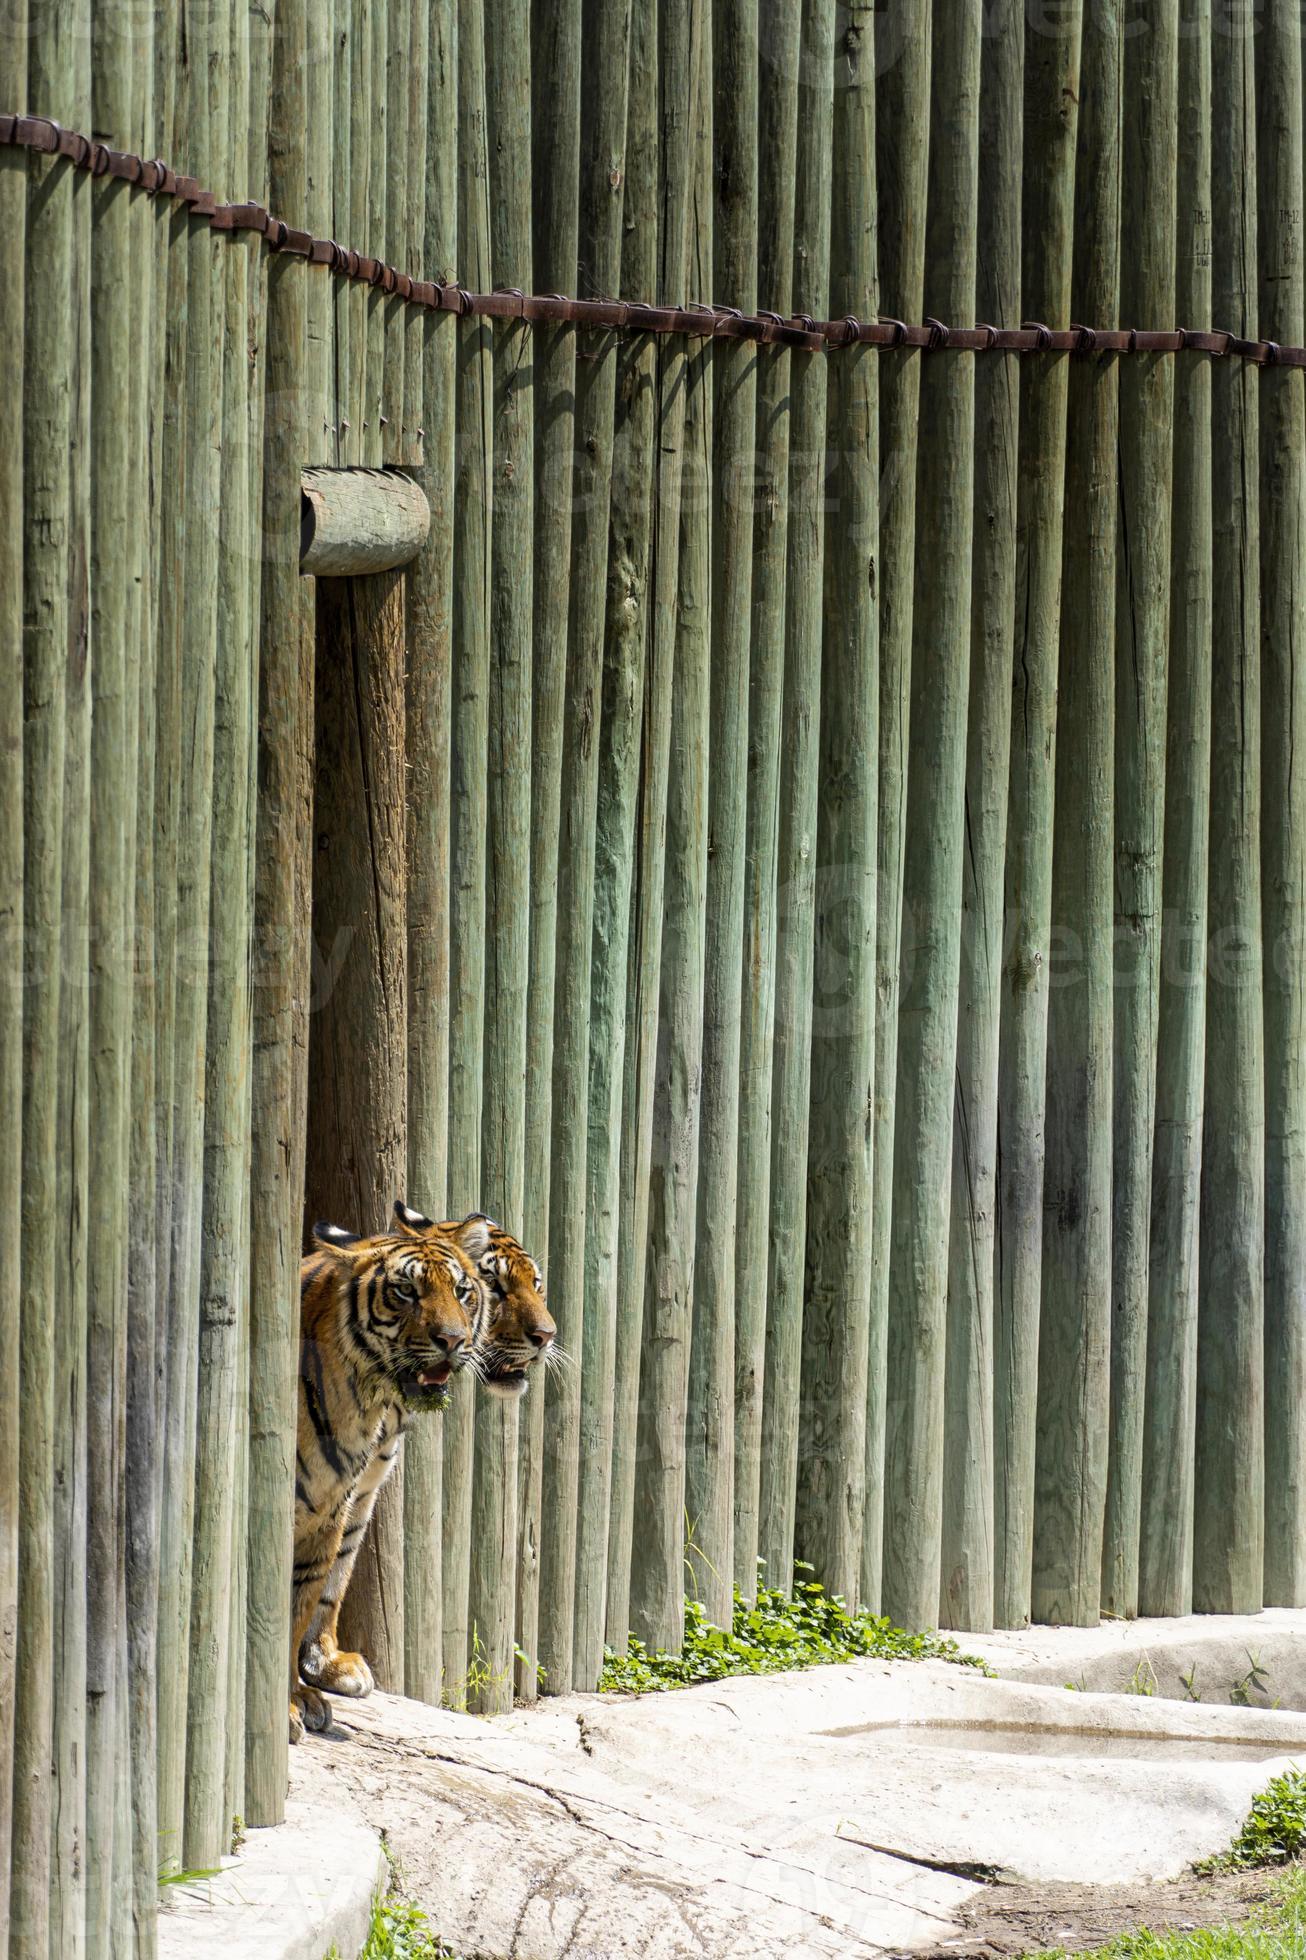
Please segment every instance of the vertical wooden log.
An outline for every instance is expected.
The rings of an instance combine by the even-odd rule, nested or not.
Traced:
[[[531,769],[530,954],[525,1217],[540,1236],[526,1240],[546,1268],[562,1340],[577,1365],[533,1386],[519,1414],[520,1439],[517,1600],[520,1694],[533,1699],[543,1670],[546,1684],[559,1692],[570,1686],[577,1501],[577,1463],[583,1287],[576,1246],[584,1231],[584,1124],[578,1108],[589,1028],[576,1026],[577,948],[589,920],[571,919],[559,931],[560,901],[577,902],[577,864],[563,861],[564,841],[582,856],[593,822],[588,782],[591,746],[580,752],[577,730],[595,734],[588,720],[596,704],[574,698],[571,687],[584,684],[579,642],[568,660],[570,593],[580,582],[572,557],[573,511],[578,505],[579,403],[580,367],[575,330],[541,326],[534,329],[536,437],[534,635]],[[583,32],[580,0],[562,5],[532,9],[532,163],[537,193],[533,244],[537,287],[565,292],[577,289]],[[556,1189],[563,1229],[559,1242],[550,1230]],[[557,1012],[558,983],[573,992]],[[601,10],[604,21],[622,17],[616,8]]]
[[[250,715],[246,745],[247,787],[246,941],[249,966],[250,1085],[246,1089],[246,1177],[252,1179],[253,978],[259,749],[261,588],[268,286],[270,255],[256,249],[248,255],[244,333],[248,356],[248,385],[246,397],[248,504],[244,574],[250,625]],[[247,1275],[236,1362],[236,1477],[232,1521],[233,1581],[229,1605],[229,1680],[226,1807],[228,1818],[247,1824],[247,1664],[248,1660],[252,1409],[250,1399],[252,1332]],[[244,93],[232,92],[233,171],[246,186],[248,195],[266,209],[269,199],[269,146],[274,19],[271,10],[259,9],[249,14],[248,78]],[[245,1261],[251,1262],[251,1207],[248,1198],[243,1222]]]
[[[1017,549],[1021,364],[1018,357],[994,354],[976,363],[975,517],[957,1077],[954,1119],[948,1311],[941,1622],[975,1629],[992,1624],[996,1570],[994,1410],[999,1050]],[[982,54],[977,314],[1000,327],[1020,322],[1024,42],[1024,7],[1010,0],[989,18]],[[1027,1484],[1032,1499],[1032,1446]]]
[[[829,364],[826,492],[830,508],[825,557],[812,1059],[807,1205],[807,1294],[803,1328],[800,1447],[796,1512],[797,1548],[830,1590],[853,1599],[859,1590],[865,1496],[874,1126],[879,673],[876,580],[878,549],[878,358],[862,347]],[[833,316],[874,317],[877,311],[874,78],[871,24],[850,10],[837,23],[833,51],[833,191],[829,309]]]
[[[424,431],[420,480],[432,515],[427,541],[407,573],[408,950],[409,978],[408,1073],[408,1201],[431,1217],[447,1211],[449,1160],[450,790],[455,424],[457,328],[442,316],[425,325],[421,343],[419,422]],[[404,1444],[405,1693],[438,1704],[442,1672],[443,1468],[444,1420],[413,1425]],[[429,278],[454,276],[457,254],[457,17],[450,0],[419,16],[427,29],[421,156],[431,174],[430,195],[424,201],[422,263]]]
[[[68,1608],[85,1615],[86,1939],[91,1954],[106,1953],[121,1931],[120,1891],[115,1882],[115,1830],[119,1785],[131,1762],[126,1709],[118,1699],[128,1632],[119,1592],[123,1574],[127,1364],[127,1184],[122,1173],[128,1133],[132,1033],[139,642],[130,619],[131,559],[144,502],[132,478],[129,427],[133,369],[140,358],[133,337],[95,332],[90,380],[92,709],[89,715],[89,1172],[87,1190],[86,1453],[95,1471],[86,1484],[85,1591],[78,1558],[68,1573]],[[91,305],[96,319],[131,314],[139,291],[133,269],[131,193],[127,184],[105,186],[92,205]],[[134,148],[131,95],[138,50],[126,18],[97,12],[91,60],[95,126],[115,148]],[[74,1839],[68,1850],[72,1887],[84,1852]],[[55,1915],[76,1908],[56,1883]]]
[[[248,1304],[251,1042],[249,969],[252,898],[250,886],[251,809],[249,760],[257,702],[257,653],[248,570],[237,541],[247,539],[249,523],[249,239],[244,235],[219,253],[223,498],[215,677],[210,923],[194,1537],[188,1694],[184,1856],[189,1867],[212,1866],[229,1847],[231,1830],[228,1763],[229,1715],[243,1740],[243,1721],[230,1706],[234,1526],[241,1478],[238,1443],[248,1392],[240,1366]],[[214,167],[223,182],[240,163],[238,139],[248,105],[248,24],[235,10],[210,72],[215,104]]]
[[[130,1742],[130,1801],[131,1937],[140,1960],[152,1960],[156,1950],[158,1845],[156,1704],[159,1504],[157,1217],[156,1049],[158,994],[155,967],[155,793],[160,501],[152,492],[160,477],[165,337],[160,323],[167,310],[167,231],[157,204],[138,195],[132,201],[133,269],[142,354],[132,374],[133,495],[148,515],[134,533],[133,601],[129,635],[140,649],[137,699],[132,705],[138,755],[134,877],[134,977],[128,1163],[127,1233],[126,1472],[122,1611],[127,1629],[126,1723]],[[133,78],[133,149],[170,144],[169,100],[156,92],[157,63],[174,59],[173,22],[142,21]]]
[[[621,819],[618,797],[607,795],[609,754],[617,771],[625,761],[633,817],[627,852],[628,905],[625,972],[617,962],[619,926],[613,927],[609,985],[617,992],[612,1012],[623,1020],[624,1047],[617,1070],[615,1052],[592,1040],[592,1054],[612,1054],[611,1108],[616,1139],[611,1160],[592,1154],[587,1163],[611,1162],[613,1215],[606,1219],[596,1181],[594,1218],[605,1222],[614,1257],[615,1331],[610,1510],[606,1560],[605,1629],[607,1642],[624,1650],[629,1630],[630,1562],[634,1528],[635,1458],[646,1248],[647,1186],[661,909],[661,844],[665,823],[665,760],[669,738],[670,675],[656,664],[653,623],[660,411],[658,342],[652,337],[622,340],[611,496],[610,626],[601,732],[599,831],[596,847],[596,920],[605,919],[609,838]],[[657,114],[659,62],[655,0],[632,0],[627,92],[626,153],[620,291],[654,292],[658,273],[659,151]],[[614,851],[613,907],[617,904],[618,854]]]
[[[646,530],[638,567],[632,552],[632,513],[637,507],[647,522],[648,438],[652,425],[648,359],[638,348],[618,340],[593,346],[599,370],[585,416],[595,443],[596,509],[604,520],[597,536],[591,521],[585,527],[586,570],[606,604],[593,628],[603,639],[598,751],[586,1166],[585,1320],[581,1406],[573,1681],[584,1689],[595,1685],[603,1656],[613,1460],[618,1284],[616,1265],[631,883],[645,635]],[[595,19],[596,53],[587,83],[594,119],[583,192],[583,253],[594,293],[621,290],[628,156],[628,87],[632,9],[598,6]],[[634,506],[631,492],[645,491]]]
[[[713,359],[711,664],[709,705],[710,741],[700,1156],[698,1208],[703,1225],[696,1248],[686,1455],[689,1582],[713,1624],[731,1625],[734,1577],[733,1518],[735,1331],[740,1052],[748,768],[748,713],[757,350],[746,343],[721,343]],[[756,307],[758,96],[756,0],[726,0],[714,13],[713,84],[714,147],[713,292],[747,311]]]
[[[593,1286],[593,1242],[601,1221],[591,1210],[591,1197],[605,1173],[589,1161],[590,1148],[605,1150],[608,1135],[592,1133],[597,1076],[619,1082],[624,1040],[609,1018],[624,1007],[629,879],[620,898],[619,960],[608,959],[609,935],[616,921],[599,913],[597,887],[602,764],[612,753],[603,720],[611,704],[605,678],[605,633],[610,595],[607,580],[619,342],[612,336],[585,336],[578,349],[575,442],[577,461],[573,554],[574,575],[563,783],[573,771],[586,800],[564,798],[585,827],[575,840],[588,887],[577,927],[588,934],[584,947],[569,935],[564,944],[572,989],[586,996],[585,1070],[564,1107],[563,1134],[572,1110],[578,1141],[572,1168],[583,1170],[583,1196],[570,1220],[580,1235],[567,1243],[573,1283],[584,1304],[583,1332],[573,1368],[549,1380],[550,1400],[555,1385],[574,1402],[574,1437],[560,1425],[556,1458],[564,1487],[570,1441],[578,1490],[576,1531],[563,1537],[556,1578],[572,1587],[572,1686],[595,1689],[602,1664],[616,1326],[610,1290]],[[591,32],[583,38],[596,50],[582,77],[579,247],[592,291],[612,292],[620,285],[630,11],[598,5],[592,11]],[[606,813],[607,837],[629,858],[631,801],[624,785],[617,784],[618,807]],[[630,743],[629,688],[622,688],[617,747]],[[600,1055],[596,1042],[615,1039],[615,1054]],[[599,1200],[616,1220],[609,1187]],[[566,902],[567,885],[559,876],[559,907]],[[618,840],[610,826],[624,819],[626,827]],[[610,1090],[601,1091],[605,1120]]]
[[[26,303],[21,333],[33,357],[24,362],[22,477],[23,814],[22,1139],[19,1331],[19,1398],[22,1422],[16,1508],[18,1569],[9,1954],[16,1960],[48,1960],[53,1793],[54,1542],[55,1282],[57,1256],[58,1096],[63,797],[69,606],[65,553],[69,527],[71,403],[66,353],[72,328],[73,217],[71,171],[56,161],[26,159],[22,185],[28,206]],[[58,17],[47,15],[26,41],[27,75],[21,88],[46,93],[69,60]]]
[[[468,319],[458,327],[457,480],[455,493],[454,704],[451,786],[449,1200],[455,1216],[481,1206],[482,1059],[484,1026],[486,907],[486,824],[490,640],[491,476],[493,441],[493,331],[489,321]],[[444,1693],[447,1701],[464,1702],[469,1632],[468,1607],[475,1407],[469,1382],[445,1414],[443,1475],[446,1524],[443,1552]],[[491,284],[485,106],[485,52],[482,8],[460,10],[457,41],[458,123],[462,155],[458,176],[458,260],[462,279],[479,290]]]
[[[0,1279],[0,1666],[11,1681],[17,1679],[19,1578],[23,1468],[20,1437],[23,1180],[22,1116],[24,1099],[24,640],[24,446],[23,439],[26,192],[28,168],[25,153],[11,147],[0,158],[0,230],[11,243],[10,272],[0,296],[0,390],[13,409],[19,434],[0,453],[0,644],[5,650],[6,683],[0,715],[0,1025],[0,1121],[11,1141],[0,1170],[0,1229],[13,1252]],[[14,1722],[0,1732],[0,1954],[8,1955],[11,1924]],[[0,26],[0,94],[17,102],[26,96],[27,9],[19,7]]]
[[[1260,424],[1262,498],[1267,520],[1262,531],[1262,719],[1265,1057],[1265,1604],[1295,1606],[1306,1600],[1306,793],[1297,743],[1306,744],[1306,708],[1296,681],[1296,652],[1306,632],[1306,382],[1299,371],[1274,370],[1264,377]],[[1270,7],[1256,40],[1257,147],[1259,212],[1259,334],[1300,344],[1304,336],[1302,244],[1302,30],[1300,16],[1283,4]]]
[[[784,701],[781,743],[774,1053],[773,1057],[769,1264],[759,1541],[771,1585],[789,1586],[793,1559],[802,1367],[820,725],[824,469],[827,366],[825,356],[793,352],[790,371],[791,421]],[[813,51],[810,71],[804,63],[799,72],[794,274],[794,302],[815,314],[824,314],[828,295],[832,50],[832,22],[816,9],[803,11],[803,36]]]
[[[109,1541],[104,1558],[93,1565],[88,1470],[90,1146],[94,1116],[90,1087],[92,1018],[90,889],[93,693],[95,682],[91,578],[93,483],[91,308],[94,282],[91,186],[74,175],[64,189],[72,204],[71,315],[67,349],[71,465],[67,532],[62,542],[68,587],[60,960],[57,1220],[53,1310],[54,1370],[54,1817],[50,1905],[50,1948],[77,1955],[105,1947],[111,1928],[114,1812],[121,1735],[116,1638],[106,1659],[89,1653],[91,1587],[98,1581],[110,1594],[100,1624],[115,1622],[118,1505],[101,1506],[97,1520]],[[79,8],[67,44],[69,62],[52,89],[72,122],[91,107],[90,20]],[[108,1709],[92,1706],[87,1687],[106,1683]],[[121,1307],[121,1282],[114,1263],[110,1252],[110,1284]],[[120,554],[114,573],[125,584],[126,566]]]
[[[918,507],[951,545],[946,566],[920,554],[914,604],[907,827],[903,877],[903,958],[913,975],[899,1017],[887,1376],[884,1610],[904,1625],[927,1626],[938,1614],[941,1549],[946,1292],[965,776],[972,507],[974,357],[966,354],[926,367],[921,387]],[[933,17],[926,295],[927,309],[945,321],[970,318],[974,312],[980,36],[972,10],[943,7]]]
[[[525,1083],[529,911],[534,475],[533,330],[504,323],[495,332],[489,718],[486,860],[486,953],[481,1205],[519,1233],[525,1197]],[[518,1405],[488,1396],[477,1402],[469,1612],[486,1671],[475,1705],[488,1712],[511,1706],[515,1604]],[[486,114],[489,152],[491,266],[495,282],[530,289],[533,283],[528,159],[531,139],[529,11],[523,0],[495,0],[486,10]]]
[[[170,1653],[165,1610],[174,1581],[162,1563],[169,1494],[165,1492],[173,1235],[174,1085],[178,933],[178,852],[182,805],[181,715],[182,629],[185,589],[185,525],[188,450],[186,359],[189,273],[185,211],[160,202],[161,252],[166,270],[166,311],[161,308],[159,482],[172,485],[173,495],[161,498],[157,562],[155,764],[153,807],[154,887],[153,960],[156,1004],[155,1057],[155,1192],[154,1213],[156,1309],[155,1382],[155,1497],[158,1518],[152,1534],[159,1563],[155,1639],[158,1674],[156,1693],[156,1872],[180,1853],[179,1841],[169,1849],[163,1842],[162,1704],[169,1691],[161,1671]],[[175,38],[160,32],[155,51],[156,100],[162,105],[160,140],[177,134],[176,108],[183,91]]]
[[[890,354],[880,373],[880,581],[879,843],[877,862],[877,999],[870,1340],[868,1358],[866,1505],[860,1588],[863,1604],[878,1612],[883,1590],[890,1246],[895,1203],[894,1152],[906,821],[913,597],[915,572],[917,436],[921,359],[915,352]],[[923,8],[912,17],[886,10],[876,18],[878,203],[900,215],[879,240],[882,308],[913,321],[922,316],[926,223],[931,31]]]
[[[1211,359],[1193,354],[1176,362],[1173,540],[1160,1007],[1151,1208],[1146,1407],[1143,1442],[1139,1611],[1151,1615],[1185,1614],[1191,1609],[1201,1151],[1206,1009],[1208,832],[1210,809],[1212,558],[1211,461]],[[1204,7],[1186,15],[1179,50],[1176,318],[1211,318],[1210,10]]]
[[[747,1598],[755,1597],[758,1568],[770,1229],[771,1115],[778,911],[777,880],[789,493],[791,353],[776,345],[760,357],[757,379],[751,633],[749,688],[743,938],[736,1243],[734,1579]],[[764,9],[757,31],[769,57],[759,64],[759,120],[771,139],[759,146],[756,292],[764,304],[785,315],[792,311],[800,11],[795,6]]]
[[[331,985],[319,988],[310,1025],[307,1218],[338,1220],[363,1233],[383,1230],[407,1169],[407,1007],[404,690],[404,615],[402,573],[385,573],[366,578],[318,581],[313,933],[320,956],[331,960]],[[342,1614],[342,1642],[365,1653],[380,1686],[396,1692],[402,1684],[404,1654],[402,1504],[387,1518],[377,1505]]]
[[[368,4],[364,9],[364,30],[370,41],[370,65],[365,95],[367,161],[365,210],[358,236],[375,241],[372,246],[360,248],[385,256],[391,165],[388,88],[387,84],[391,15],[399,13],[397,6]],[[385,455],[384,405],[386,297],[377,289],[364,289],[364,353],[360,407],[362,415],[362,461],[369,467],[380,467]],[[384,1502],[391,1507],[397,1504],[401,1493],[393,1484]],[[396,1476],[403,1471],[399,1463]]]
[[[1263,378],[1248,368],[1217,363],[1212,378],[1213,631],[1208,974],[1200,1235],[1196,1458],[1194,1479],[1193,1610],[1200,1612],[1257,1612],[1264,1601],[1264,1400],[1265,1106],[1262,975],[1262,675],[1259,424]],[[1246,214],[1257,208],[1257,141],[1251,36],[1215,33],[1212,51],[1212,311],[1237,334],[1257,331],[1257,238]]]
[[[1021,1624],[1027,1616],[1033,1522],[1045,1155],[1046,1066],[1055,791],[1057,675],[1069,356],[1045,356],[1024,365],[1021,376],[1013,674],[1010,701],[1010,760],[1002,948],[995,1375],[995,1473],[998,1591],[1005,1619]],[[1030,33],[1026,50],[1022,309],[1039,321],[1066,321],[1071,297],[1077,114],[1082,22],[1080,9],[1062,9],[1056,32]]]
[[[297,1396],[298,1268],[302,1215],[306,1078],[298,1057],[308,1037],[309,914],[299,906],[311,873],[312,670],[305,658],[315,586],[299,577],[299,480],[304,458],[311,453],[314,404],[305,373],[308,284],[290,263],[274,258],[269,274],[260,611],[261,641],[257,732],[259,772],[256,824],[250,1217],[249,1540],[246,1658],[246,1821],[253,1826],[279,1823],[284,1813],[287,1772],[286,1724],[281,1719],[287,1657]],[[271,209],[305,210],[308,195],[302,134],[307,122],[308,21],[301,0],[283,0],[277,10],[268,137]]]
[[[214,357],[221,317],[216,280],[221,265],[208,222],[190,219],[185,249],[188,263],[187,335],[180,383],[185,389],[184,449],[188,495],[211,516],[207,523],[187,527],[185,554],[186,587],[179,626],[178,760],[177,963],[174,1015],[172,1207],[169,1276],[159,1655],[159,1850],[161,1870],[179,1870],[183,1857],[199,1332],[200,1254],[206,1083],[205,1053],[207,1017],[219,520],[221,505],[221,362]],[[178,87],[177,122],[188,134],[191,172],[211,182],[216,150],[207,82],[211,17],[188,24],[187,59]]]
[[[576,350],[574,518],[572,526],[572,596],[563,749],[563,796],[558,885],[559,924],[557,968],[559,1027],[573,1030],[567,1087],[555,1086],[555,1122],[564,1146],[557,1157],[565,1225],[559,1242],[550,1229],[551,1268],[566,1298],[584,1302],[583,1323],[563,1323],[563,1341],[576,1344],[572,1366],[549,1378],[545,1438],[548,1473],[542,1542],[541,1659],[552,1649],[559,1684],[564,1649],[571,1648],[571,1685],[593,1690],[602,1665],[615,1318],[605,1297],[594,1297],[590,1283],[591,1237],[589,1143],[595,1069],[611,1068],[612,1058],[597,1055],[590,1015],[601,992],[607,927],[596,902],[598,800],[601,760],[606,751],[604,661],[610,502],[618,343],[614,336],[585,335]],[[595,50],[580,77],[579,260],[592,291],[612,292],[620,285],[629,8],[593,6],[580,42]],[[625,934],[619,966],[607,968],[608,999],[625,1001]],[[558,1042],[559,1060],[569,1044],[565,1034]]]
[[[685,1536],[685,1432],[692,1319],[702,1053],[704,918],[707,848],[707,764],[711,604],[710,511],[712,401],[710,343],[699,342],[664,366],[663,388],[674,387],[681,396],[680,433],[667,444],[677,472],[678,550],[658,559],[655,624],[674,645],[674,695],[668,765],[658,1043],[648,1204],[648,1242],[637,1443],[636,1500],[641,1519],[631,1563],[631,1626],[648,1645],[676,1650],[682,1638]],[[690,290],[703,291],[711,277],[711,11],[676,4],[664,10],[660,24],[663,102],[692,104],[691,114],[665,122],[665,204],[684,213],[666,221],[661,273],[666,294],[678,259]]]
[[[1032,1571],[1026,1554],[1008,1556],[999,1582],[997,1618],[1006,1624],[1092,1613],[1099,1583],[1099,1542],[1105,1494],[1110,1301],[1113,843],[1112,801],[1117,490],[1117,363],[1112,356],[1085,355],[1071,363],[1066,499],[1081,517],[1065,529],[1052,914],[1058,928],[1050,958],[1043,1256],[1038,1385]],[[1082,43],[1072,302],[1076,319],[1115,323],[1119,290],[1119,120],[1122,25],[1117,9],[1085,11]]]
[[[1160,956],[1164,822],[1166,671],[1169,630],[1173,359],[1147,356],[1126,361],[1121,374],[1120,556],[1117,569],[1116,878],[1115,1120],[1112,1278],[1111,1444],[1103,1550],[1102,1605],[1114,1613],[1136,1615],[1146,1370],[1148,1265]],[[1124,66],[1121,297],[1124,318],[1173,323],[1178,12],[1176,7],[1160,7],[1145,36],[1127,37]],[[1098,1605],[1085,1593],[1080,1610],[1096,1622]]]
[[[411,19],[408,67],[406,206],[404,245],[408,270],[431,276],[427,248],[427,174],[430,149],[430,55],[432,22],[429,9],[414,0],[407,0]],[[420,309],[400,303],[399,327],[404,343],[404,395],[400,459],[411,468],[420,468],[424,460],[424,352],[429,324]],[[456,190],[451,186],[450,213],[456,223]],[[444,51],[437,33],[437,56]],[[433,169],[448,170],[431,159]]]
[[[361,55],[357,78],[354,73],[357,24],[362,12],[356,0],[334,0],[334,21],[328,72],[333,79],[330,167],[330,235],[341,239],[354,235],[351,180],[354,134],[354,101],[362,80]],[[360,295],[346,281],[329,281],[332,358],[328,373],[331,407],[327,437],[331,459],[339,466],[347,466],[359,460],[354,437],[356,422],[351,404],[354,363],[354,325]]]

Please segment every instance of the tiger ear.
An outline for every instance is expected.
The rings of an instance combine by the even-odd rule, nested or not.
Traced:
[[[394,1206],[394,1216],[401,1231],[411,1236],[425,1236],[436,1230],[433,1221],[409,1207],[400,1199],[396,1198]]]
[[[324,1251],[339,1253],[346,1252],[358,1245],[360,1241],[358,1236],[335,1224],[324,1221],[317,1221],[312,1228],[312,1236],[316,1245]]]
[[[457,1238],[461,1248],[473,1262],[478,1262],[490,1246],[492,1233],[496,1228],[494,1221],[483,1214],[473,1213],[464,1219],[458,1229]]]

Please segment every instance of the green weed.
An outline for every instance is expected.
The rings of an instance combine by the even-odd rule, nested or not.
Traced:
[[[692,1685],[729,1676],[786,1670],[865,1657],[926,1660],[939,1659],[991,1672],[980,1659],[965,1654],[954,1641],[933,1633],[914,1634],[892,1626],[887,1619],[849,1610],[840,1597],[828,1595],[816,1581],[798,1579],[791,1595],[760,1583],[755,1606],[735,1590],[732,1627],[727,1631],[708,1622],[699,1603],[686,1599],[684,1643],[681,1654],[651,1653],[633,1636],[626,1655],[606,1648],[599,1691],[637,1694]],[[794,1562],[796,1571],[810,1572],[811,1567]]]
[[[1287,1863],[1306,1853],[1306,1775],[1294,1768],[1272,1780],[1266,1789],[1254,1798],[1250,1813],[1229,1851],[1216,1860],[1207,1861],[1207,1868],[1255,1868]]]

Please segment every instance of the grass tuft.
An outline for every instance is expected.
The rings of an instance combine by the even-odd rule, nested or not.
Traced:
[[[850,1611],[840,1597],[828,1595],[814,1580],[797,1580],[792,1594],[760,1584],[755,1606],[735,1590],[732,1627],[728,1632],[710,1623],[698,1602],[686,1599],[684,1645],[680,1655],[649,1651],[632,1636],[626,1655],[607,1648],[599,1686],[602,1692],[639,1694],[683,1687],[736,1675],[762,1674],[866,1657],[915,1660],[940,1659],[991,1673],[982,1661],[963,1652],[954,1641],[934,1633],[908,1633],[869,1613]],[[812,1570],[796,1562],[797,1571]]]

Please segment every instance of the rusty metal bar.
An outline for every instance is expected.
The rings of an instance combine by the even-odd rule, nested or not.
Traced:
[[[888,350],[1048,353],[1071,355],[1198,352],[1219,357],[1235,356],[1255,366],[1306,369],[1306,346],[1242,337],[1221,329],[1092,328],[1075,323],[1060,329],[1030,320],[1017,328],[949,325],[933,317],[917,325],[894,319],[816,319],[701,304],[657,306],[634,300],[572,298],[557,293],[529,295],[516,291],[471,292],[456,283],[423,280],[384,261],[291,226],[256,203],[221,204],[193,178],[177,174],[163,161],[114,150],[47,117],[0,114],[0,144],[63,158],[94,176],[121,179],[153,196],[173,197],[220,232],[251,231],[270,249],[327,267],[335,277],[366,284],[425,310],[628,332],[751,341],[814,352],[866,345]]]

